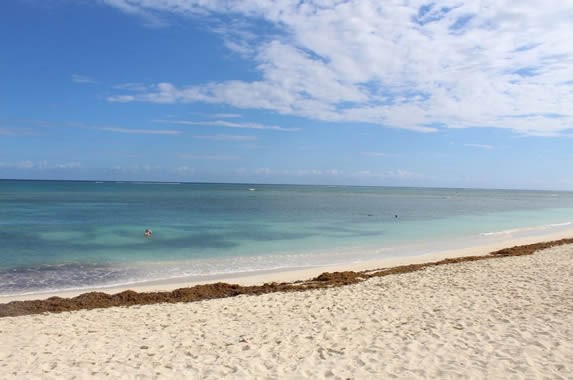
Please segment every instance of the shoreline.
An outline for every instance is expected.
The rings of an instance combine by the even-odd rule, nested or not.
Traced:
[[[436,265],[398,275],[378,276],[346,286],[334,286],[306,291],[279,292],[250,296],[245,295],[198,302],[161,303],[147,305],[0,318],[0,368],[5,378],[192,378],[211,379],[234,378],[338,378],[374,379],[385,378],[537,378],[568,379],[573,370],[573,280],[573,243],[547,249],[531,254],[522,249],[507,249],[500,254],[515,255],[501,259],[477,259],[452,265]]]
[[[223,282],[215,280],[198,284],[186,283],[155,285],[144,287],[129,287],[125,290],[114,293],[105,293],[96,291],[84,292],[66,297],[64,293],[50,294],[41,299],[30,294],[28,299],[17,298],[6,301],[0,298],[0,318],[45,313],[55,313],[88,309],[98,309],[121,306],[149,305],[163,303],[174,303],[191,302],[232,297],[240,295],[259,295],[273,293],[297,292],[356,284],[375,277],[415,272],[430,267],[515,256],[532,255],[538,251],[557,246],[566,245],[573,246],[573,237],[552,239],[539,242],[539,236],[526,238],[503,243],[504,248],[496,249],[498,244],[486,248],[482,246],[444,252],[422,256],[366,262],[340,268],[336,266],[277,273],[281,280],[277,282],[272,275],[247,276],[241,281]],[[532,243],[532,238],[538,242]]]
[[[194,277],[180,277],[168,279],[145,281],[128,284],[90,287],[66,290],[44,291],[19,294],[0,295],[0,305],[15,301],[44,300],[52,297],[69,298],[92,292],[102,292],[112,294],[128,291],[143,292],[164,292],[182,288],[223,282],[247,286],[259,285],[275,282],[280,283],[287,282],[304,281],[316,277],[325,272],[366,271],[378,268],[385,268],[405,265],[420,264],[451,258],[460,258],[470,256],[486,256],[491,252],[514,246],[525,245],[573,237],[573,228],[569,227],[558,232],[544,233],[518,237],[505,236],[494,242],[490,241],[482,244],[474,244],[470,246],[444,249],[429,249],[427,253],[398,257],[394,256],[386,258],[343,264],[322,265],[314,267],[299,268],[286,268],[228,274],[210,275],[201,280]]]

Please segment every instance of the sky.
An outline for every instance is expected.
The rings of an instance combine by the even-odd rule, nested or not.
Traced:
[[[0,3],[0,178],[213,182],[502,188],[573,190],[573,0],[520,1],[316,0],[13,0]]]

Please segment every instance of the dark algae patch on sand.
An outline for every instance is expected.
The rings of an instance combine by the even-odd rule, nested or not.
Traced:
[[[191,302],[242,295],[256,295],[279,292],[293,292],[342,286],[358,283],[370,278],[414,272],[429,267],[513,256],[531,255],[537,251],[566,244],[573,244],[573,238],[512,247],[495,251],[483,256],[472,256],[446,259],[434,262],[408,265],[364,271],[325,272],[313,279],[288,283],[266,283],[262,285],[250,286],[242,286],[235,284],[219,283],[200,285],[163,292],[144,292],[140,293],[130,290],[115,294],[96,292],[85,293],[73,298],[52,297],[45,300],[15,301],[0,305],[0,317],[17,316],[50,312],[54,313],[86,309],[91,309],[121,306],[143,305],[163,303]]]

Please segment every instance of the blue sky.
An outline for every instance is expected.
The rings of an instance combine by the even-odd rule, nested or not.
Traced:
[[[473,187],[500,188],[573,189],[573,3],[565,1],[547,1],[542,8],[537,1],[427,1],[352,1],[98,0],[16,0],[0,4],[0,178],[134,180]]]

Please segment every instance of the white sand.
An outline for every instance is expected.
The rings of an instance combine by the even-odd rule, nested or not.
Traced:
[[[152,305],[0,319],[0,378],[76,378],[97,377],[124,378],[278,378],[282,379],[315,378],[365,379],[400,378],[530,378],[573,379],[573,245],[553,248],[531,256],[513,257],[429,268],[415,273],[372,279],[360,284],[339,288],[298,293],[247,296],[185,304]]]

